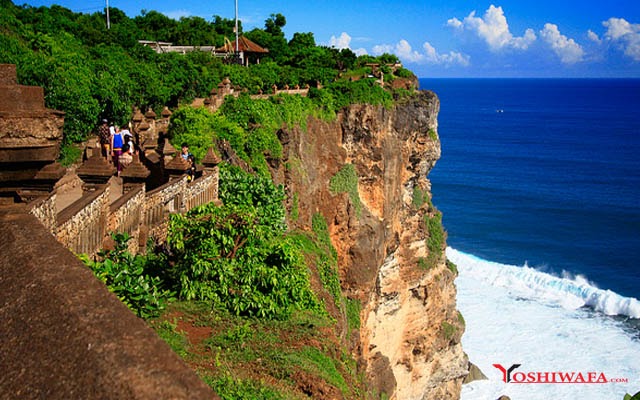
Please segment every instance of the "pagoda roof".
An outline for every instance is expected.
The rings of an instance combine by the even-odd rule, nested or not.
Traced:
[[[250,40],[244,36],[240,36],[238,39],[238,51],[244,52],[257,53],[267,53],[270,51],[262,47]],[[229,53],[235,51],[235,40],[225,43],[225,45],[221,47],[216,49],[216,52],[224,52]]]

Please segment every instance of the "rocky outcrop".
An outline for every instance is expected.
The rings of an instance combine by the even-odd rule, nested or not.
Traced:
[[[454,273],[446,267],[444,248],[436,250],[434,265],[426,268],[419,262],[430,254],[425,240],[429,235],[424,221],[436,212],[430,204],[430,185],[427,175],[441,154],[437,131],[438,98],[432,92],[419,92],[413,97],[398,101],[392,109],[367,105],[353,105],[342,112],[334,122],[310,120],[306,130],[286,129],[279,134],[284,148],[284,166],[274,172],[276,182],[285,184],[291,201],[289,207],[299,207],[295,214],[300,217],[289,224],[304,229],[310,227],[312,215],[319,213],[327,220],[332,241],[338,252],[341,285],[348,297],[359,300],[362,306],[360,332],[344,332],[351,340],[353,351],[377,392],[396,399],[441,399],[458,398],[462,380],[467,373],[467,360],[460,345],[463,323],[455,307]],[[331,179],[349,164],[357,175],[357,198],[330,189]],[[414,192],[428,199],[423,203],[414,201]]]

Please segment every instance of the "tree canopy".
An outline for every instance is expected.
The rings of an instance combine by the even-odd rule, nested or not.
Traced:
[[[317,46],[313,33],[295,33],[290,41],[286,39],[283,30],[287,20],[282,14],[272,14],[265,22],[264,29],[254,29],[243,34],[269,51],[260,64],[247,67],[226,63],[224,59],[205,52],[173,53],[157,53],[139,43],[140,40],[166,41],[178,45],[207,45],[222,46],[226,39],[234,36],[235,20],[215,15],[209,20],[199,17],[184,17],[176,20],[154,10],[144,11],[133,19],[117,8],[110,7],[110,30],[106,25],[106,10],[89,14],[77,13],[58,5],[37,7],[13,4],[11,0],[0,0],[0,63],[16,63],[19,83],[44,87],[46,106],[66,112],[64,132],[66,143],[82,141],[92,132],[99,120],[105,118],[120,124],[128,122],[134,105],[143,110],[149,107],[160,108],[166,105],[174,109],[183,104],[190,104],[194,98],[206,96],[225,77],[252,93],[270,91],[273,85],[329,86],[341,80],[340,76],[348,70],[360,70],[360,76],[366,75],[365,64],[374,60],[385,63],[398,62],[396,56],[384,55],[378,58],[367,56],[357,57],[351,50]],[[346,82],[333,93],[344,93]],[[346,79],[351,79],[357,73],[345,73]],[[239,29],[243,35],[241,23]]]

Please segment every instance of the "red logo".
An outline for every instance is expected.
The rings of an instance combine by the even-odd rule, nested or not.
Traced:
[[[493,364],[493,366],[501,371],[503,375],[502,381],[506,383],[527,384],[599,384],[628,382],[627,378],[620,378],[608,379],[603,372],[591,371],[586,372],[582,371],[535,371],[523,372],[519,371],[513,372],[522,365],[520,364],[514,364],[507,369],[500,364]]]

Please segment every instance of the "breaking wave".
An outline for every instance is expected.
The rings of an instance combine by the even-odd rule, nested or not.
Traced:
[[[637,319],[640,318],[640,301],[635,298],[621,296],[613,291],[600,289],[596,287],[583,276],[570,277],[570,276],[559,277],[537,270],[526,265],[522,266],[509,265],[488,261],[452,248],[448,247],[446,253],[448,258],[457,265],[459,270],[465,275],[494,286],[501,287],[509,291],[516,296],[551,306],[560,306],[567,309],[575,309],[586,306],[608,315],[619,315]]]

